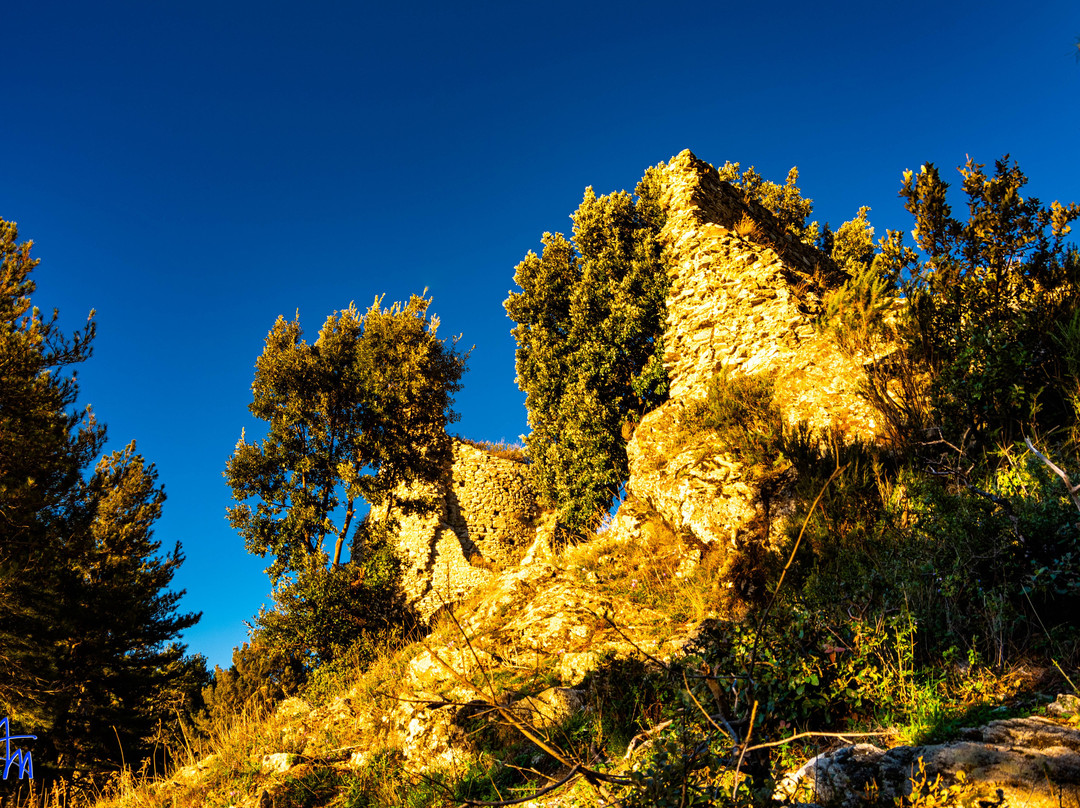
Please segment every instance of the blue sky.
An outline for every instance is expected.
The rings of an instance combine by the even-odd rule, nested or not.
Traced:
[[[1009,152],[1030,178],[1029,192],[1046,202],[1080,200],[1080,67],[1075,58],[1080,16],[1076,0],[876,3],[405,3],[392,7],[365,2],[64,2],[7,0],[0,9],[4,109],[0,130],[0,217],[18,222],[21,238],[35,240],[39,307],[57,307],[69,332],[96,308],[99,334],[93,359],[80,370],[82,397],[108,425],[113,449],[131,440],[158,469],[169,498],[155,536],[167,547],[181,540],[188,560],[173,583],[188,591],[181,608],[203,612],[202,622],[185,635],[190,649],[224,666],[269,590],[263,559],[250,557],[223,518],[231,499],[221,472],[243,428],[258,429],[247,411],[254,362],[276,316],[298,313],[312,339],[328,313],[385,294],[388,303],[428,289],[445,333],[475,347],[457,404],[459,433],[479,440],[515,439],[527,430],[522,395],[514,384],[512,325],[502,309],[517,262],[549,231],[564,231],[588,184],[599,193],[632,188],[644,169],[688,148],[714,164],[737,160],[776,181],[798,164],[803,193],[815,200],[815,218],[837,226],[867,204],[878,232],[912,227],[897,195],[903,170],[933,160],[950,177],[968,154],[986,164]]]

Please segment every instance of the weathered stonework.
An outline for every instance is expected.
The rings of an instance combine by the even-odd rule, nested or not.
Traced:
[[[758,556],[784,532],[783,517],[792,504],[779,496],[766,497],[747,475],[739,457],[708,434],[684,429],[688,403],[705,398],[712,377],[723,371],[731,377],[768,373],[775,377],[776,402],[789,425],[804,421],[817,430],[829,429],[872,441],[878,434],[872,410],[856,392],[863,370],[812,325],[821,307],[821,296],[844,277],[825,255],[791,237],[772,214],[721,179],[715,169],[686,150],[669,162],[662,201],[668,217],[662,235],[671,267],[665,334],[665,364],[670,380],[670,401],[644,417],[627,446],[630,471],[628,490],[683,536],[728,554],[721,573],[731,582],[752,570]]]
[[[832,425],[847,433],[873,439],[876,433],[872,409],[856,394],[862,366],[844,356],[827,336],[818,333],[812,323],[821,308],[821,293],[843,281],[843,274],[821,252],[792,238],[771,213],[758,204],[744,200],[740,191],[722,180],[712,166],[684,150],[666,168],[667,183],[662,201],[669,216],[662,235],[672,267],[665,334],[665,364],[669,375],[671,400],[682,401],[703,397],[714,374],[725,369],[731,374],[777,373],[778,402],[790,423],[805,420],[818,429]],[[738,236],[735,227],[746,217],[753,222],[753,232]]]
[[[447,468],[439,485],[426,489],[414,488],[396,492],[395,501],[426,499],[428,506],[419,512],[398,514],[398,549],[404,565],[404,587],[408,599],[425,619],[442,607],[459,600],[491,577],[493,569],[503,569],[515,562],[536,536],[536,518],[539,512],[528,478],[528,468],[525,463],[498,457],[454,438],[452,464]],[[385,519],[384,511],[375,515]]]

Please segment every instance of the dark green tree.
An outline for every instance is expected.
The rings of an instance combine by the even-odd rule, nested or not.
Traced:
[[[163,715],[172,722],[183,703],[162,704],[163,697],[185,668],[184,647],[174,638],[199,620],[200,614],[176,612],[182,593],[167,590],[183,559],[179,542],[164,556],[152,533],[165,499],[164,489],[156,485],[157,471],[135,452],[134,443],[102,459],[80,494],[79,552],[65,571],[66,580],[58,599],[64,614],[56,664],[59,696],[53,703],[49,736],[61,766],[104,764],[122,757],[138,760],[150,752],[144,742],[155,734]]]
[[[82,470],[90,464],[104,443],[104,429],[95,423],[89,409],[75,410],[78,386],[69,368],[89,358],[95,328],[91,318],[84,331],[68,336],[59,330],[56,313],[45,319],[30,301],[36,285],[30,276],[38,261],[30,256],[32,242],[19,243],[16,224],[0,220],[0,479],[0,700],[12,720],[23,723],[43,721],[54,686],[55,673],[51,637],[60,617],[54,597],[70,553],[66,533],[58,529],[72,510]]]
[[[907,278],[903,285],[911,346],[929,372],[935,420],[950,440],[956,441],[967,432],[984,439],[995,437],[1010,443],[1021,423],[1040,424],[1049,428],[1063,425],[1071,413],[1066,401],[1073,383],[1062,364],[1057,339],[1080,306],[1080,263],[1063,241],[1072,221],[1080,215],[1080,205],[1054,203],[1045,209],[1038,199],[1020,195],[1028,179],[1007,156],[996,162],[993,176],[970,159],[960,170],[968,211],[967,221],[954,218],[946,195],[949,187],[932,164],[924,165],[918,173],[906,172],[900,193],[915,219],[914,237],[925,259],[899,267]]]
[[[68,337],[59,330],[57,313],[45,319],[30,301],[36,286],[30,275],[38,262],[30,257],[31,243],[18,244],[15,224],[0,221],[0,592],[0,710],[25,729],[43,735],[55,754],[44,763],[89,767],[119,762],[124,753],[132,763],[147,751],[146,738],[158,730],[162,713],[154,709],[168,693],[179,694],[196,663],[174,642],[177,633],[195,622],[197,615],[175,615],[179,594],[166,590],[182,558],[179,547],[163,558],[151,536],[165,493],[155,485],[156,473],[129,447],[91,467],[106,438],[87,408],[77,408],[78,387],[73,367],[90,358],[94,323]]]
[[[297,693],[307,680],[306,666],[301,658],[260,639],[233,649],[232,663],[227,670],[215,665],[211,681],[202,691],[205,712],[197,722],[200,729],[207,734],[222,726],[246,708],[271,706],[284,699]]]
[[[451,446],[445,428],[457,418],[450,407],[468,357],[437,336],[438,318],[426,315],[431,300],[413,295],[408,304],[382,308],[380,298],[362,315],[352,306],[329,317],[314,344],[304,342],[299,321],[277,320],[256,366],[251,412],[269,423],[268,435],[256,445],[241,438],[224,471],[238,505],[229,509],[230,522],[245,539],[249,552],[276,556],[268,571],[275,586],[275,608],[257,616],[257,631],[262,641],[314,666],[331,661],[357,643],[374,643],[410,620],[398,590],[399,570],[387,536],[359,515],[361,500],[384,509],[383,529],[393,518],[395,488],[405,482],[436,482],[450,457]],[[348,564],[341,560],[346,540],[352,545]]]
[[[667,375],[663,365],[663,339],[669,271],[658,236],[666,218],[660,202],[663,179],[663,165],[648,169],[632,195],[622,192],[596,197],[591,187],[573,216],[573,239],[545,232],[541,256],[530,252],[516,268],[515,281],[522,291],[510,294],[504,305],[515,323],[517,382],[525,393],[531,432],[527,439],[535,486],[546,504],[556,509],[561,527],[577,535],[595,526],[598,517],[608,509],[628,476],[625,441],[640,417],[667,399]],[[752,168],[742,172],[738,163],[728,163],[720,169],[721,178],[740,188],[746,197],[767,207],[795,236],[811,244],[818,236],[817,223],[806,224],[813,205],[797,188],[798,170],[792,169],[783,186],[764,179]]]
[[[365,667],[387,646],[407,636],[417,625],[416,614],[407,607],[400,584],[401,572],[389,531],[384,523],[365,518],[354,536],[354,548],[362,545],[362,552],[354,552],[349,563],[327,567],[325,554],[309,555],[306,565],[276,587],[273,594],[274,608],[262,610],[256,618],[254,638],[292,659],[301,661],[308,670],[347,657],[354,665]]]
[[[622,191],[597,198],[590,187],[573,217],[573,243],[558,234],[544,234],[542,256],[530,252],[517,267],[514,280],[523,292],[511,293],[504,306],[516,325],[518,385],[526,392],[531,431],[527,444],[538,492],[547,503],[556,507],[561,525],[573,532],[586,531],[612,503],[627,475],[624,428],[667,398],[667,379],[662,362],[662,334],[668,278],[658,234],[665,220],[659,201],[661,174],[659,168],[649,169],[632,195]]]

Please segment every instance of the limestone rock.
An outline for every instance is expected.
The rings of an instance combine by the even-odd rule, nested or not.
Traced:
[[[1080,697],[1074,694],[1059,694],[1055,701],[1047,706],[1047,713],[1049,715],[1061,718],[1071,718],[1080,714]]]
[[[661,235],[672,267],[664,338],[666,367],[670,385],[670,401],[644,417],[628,443],[629,490],[677,533],[725,555],[720,569],[725,582],[744,595],[755,592],[754,569],[784,530],[783,518],[792,505],[782,492],[772,492],[767,502],[728,446],[686,427],[688,404],[705,398],[712,377],[722,372],[732,376],[768,373],[775,377],[775,401],[788,425],[805,422],[818,431],[830,429],[869,441],[879,437],[872,409],[858,394],[863,362],[845,356],[827,335],[817,333],[812,324],[824,294],[845,277],[825,255],[793,238],[772,214],[723,181],[715,169],[685,150],[667,164],[662,202],[668,218]],[[737,235],[736,224],[748,216],[756,225],[748,235]]]
[[[298,756],[292,753],[282,752],[263,754],[260,769],[261,773],[265,775],[270,774],[278,774],[285,773],[295,765],[298,760]]]
[[[869,744],[858,744],[818,756],[782,781],[775,796],[779,799],[811,799],[830,806],[864,806],[869,792],[890,805],[895,798],[911,796],[914,782],[921,784],[923,791],[961,785],[964,797],[992,804],[1054,808],[1080,800],[1080,730],[1044,718],[1032,717],[994,721],[982,728],[965,730],[960,741],[920,747],[901,746],[886,751]]]

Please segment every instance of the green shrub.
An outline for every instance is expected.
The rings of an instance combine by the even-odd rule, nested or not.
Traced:
[[[256,620],[256,631],[262,642],[303,658],[311,669],[347,656],[351,664],[362,668],[369,664],[388,643],[414,633],[418,625],[417,615],[406,605],[400,583],[401,571],[388,531],[381,525],[364,522],[354,543],[351,562],[327,567],[324,554],[317,554],[287,583],[280,584],[274,591],[275,609],[261,611]]]

